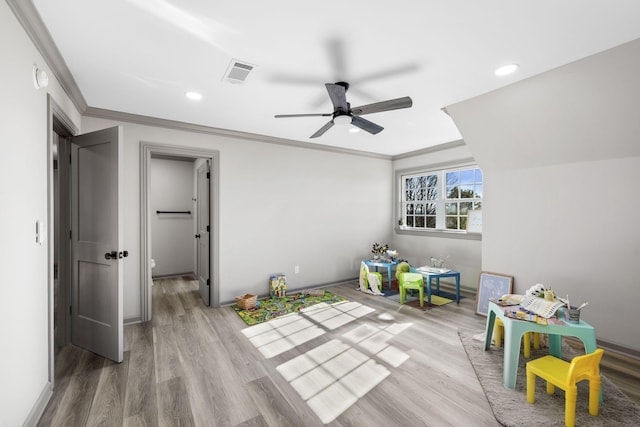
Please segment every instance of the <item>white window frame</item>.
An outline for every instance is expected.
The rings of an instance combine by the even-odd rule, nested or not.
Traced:
[[[395,212],[395,224],[394,228],[397,234],[407,234],[420,235],[431,234],[438,235],[442,237],[451,237],[481,240],[481,233],[469,233],[465,230],[446,229],[446,220],[445,203],[452,201],[446,199],[446,173],[448,172],[472,169],[480,169],[478,165],[474,163],[447,163],[443,164],[413,168],[395,171],[395,184],[394,188]],[[403,223],[401,225],[399,220],[404,220],[403,206],[406,201],[405,198],[404,183],[406,178],[421,176],[426,175],[437,175],[438,179],[437,187],[438,191],[438,197],[433,202],[436,208],[436,223],[435,228],[420,228],[410,227]],[[471,199],[468,201],[473,201],[478,199]]]

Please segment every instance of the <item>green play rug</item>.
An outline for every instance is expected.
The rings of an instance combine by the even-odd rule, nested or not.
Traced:
[[[305,308],[322,302],[330,304],[347,300],[343,297],[325,291],[323,296],[314,296],[308,295],[302,292],[289,295],[284,297],[263,299],[258,301],[254,310],[245,310],[240,308],[235,304],[231,306],[247,325],[251,326],[257,324],[288,314],[300,311]]]

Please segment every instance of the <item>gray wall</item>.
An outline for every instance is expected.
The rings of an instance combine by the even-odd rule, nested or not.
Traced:
[[[53,217],[48,218],[47,203],[47,173],[50,160],[47,150],[47,94],[51,95],[66,114],[79,126],[80,115],[64,92],[51,71],[18,22],[6,2],[0,0],[0,51],[2,55],[0,70],[0,115],[2,122],[0,133],[2,152],[0,159],[0,196],[3,202],[0,225],[0,269],[2,276],[0,283],[0,338],[3,348],[0,366],[0,426],[21,426],[36,406],[45,402],[51,390],[48,380],[49,313],[48,280],[53,274],[48,269],[48,242],[53,238],[52,234],[42,246],[35,242],[35,221],[42,221],[48,231],[52,231]],[[36,90],[33,84],[32,68],[35,63],[46,70],[51,80],[47,89]]]
[[[598,339],[640,351],[640,329],[635,327],[640,299],[640,221],[636,220],[640,207],[637,189],[640,178],[640,39],[633,42],[447,108],[484,173],[485,185],[483,221],[482,269],[515,275],[515,292],[521,293],[536,283],[543,283],[563,296],[568,294],[572,302],[588,301],[591,305],[583,310],[582,318],[595,326]]]
[[[152,244],[151,257],[156,261],[156,266],[153,270],[153,276],[164,276],[195,272],[195,256],[194,233],[196,215],[195,210],[195,203],[191,200],[195,197],[194,180],[194,164],[193,159],[179,160],[152,158],[150,170],[150,184],[151,238]],[[157,214],[157,210],[164,211],[190,211],[192,214]]]
[[[392,208],[388,202],[391,198],[391,163],[390,159],[330,152],[262,142],[89,117],[83,117],[82,132],[118,125],[123,125],[124,145],[124,180],[130,184],[123,193],[125,242],[130,254],[124,265],[124,318],[128,319],[140,316],[140,171],[139,142],[220,150],[220,198],[219,202],[220,242],[219,259],[220,299],[222,303],[234,301],[235,296],[247,293],[268,295],[268,279],[271,274],[281,272],[287,275],[287,288],[293,290],[357,277],[359,262],[368,256],[373,241],[390,241]],[[300,274],[294,274],[295,265],[300,266]]]

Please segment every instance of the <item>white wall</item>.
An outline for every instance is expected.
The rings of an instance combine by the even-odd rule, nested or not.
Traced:
[[[152,158],[150,170],[150,186],[151,236],[152,244],[151,257],[155,260],[156,266],[153,270],[153,276],[164,276],[195,272],[194,224],[196,215],[193,199],[195,195],[194,186],[194,162],[190,158],[186,161],[156,158]],[[164,211],[190,211],[192,214],[157,214],[157,210]]]
[[[35,243],[35,223],[42,220],[49,231],[47,207],[47,94],[49,93],[72,120],[79,124],[79,115],[9,8],[3,0],[0,4],[0,51],[2,55],[0,70],[0,115],[2,122],[0,133],[2,152],[0,159],[0,196],[3,202],[0,225],[0,269],[2,276],[0,283],[0,337],[3,351],[0,360],[0,426],[18,426],[24,423],[33,407],[48,390],[48,277],[47,244],[39,245]],[[45,69],[51,79],[47,89],[35,90],[32,80],[32,68],[35,63]]]
[[[543,283],[562,295],[569,294],[571,302],[589,301],[590,306],[584,309],[582,318],[596,327],[597,339],[636,351],[640,351],[640,329],[635,327],[640,299],[640,223],[637,219],[640,203],[636,190],[640,177],[640,85],[640,39],[467,101],[447,107],[484,173],[485,187],[483,216],[482,269],[515,276],[515,292],[522,293],[535,283]]]
[[[237,295],[248,293],[267,295],[269,276],[274,273],[286,273],[289,290],[357,277],[359,262],[368,256],[373,241],[391,240],[391,207],[387,204],[391,197],[391,163],[390,159],[337,153],[136,124],[89,117],[83,117],[81,131],[86,132],[119,124],[123,126],[125,182],[129,183],[124,193],[125,245],[130,254],[124,265],[124,318],[134,318],[140,315],[140,172],[139,141],[220,150],[220,235],[219,274],[221,303],[232,302]],[[294,274],[294,265],[300,266],[300,274]]]
[[[461,287],[472,290],[476,290],[481,266],[482,254],[481,237],[464,238],[445,233],[405,234],[401,233],[394,233],[391,246],[399,252],[399,257],[406,260],[413,266],[429,265],[429,258],[433,256],[446,259],[445,267],[461,272]],[[424,168],[435,168],[440,169],[463,163],[473,162],[473,157],[468,147],[464,144],[450,143],[428,150],[424,153],[408,157],[404,157],[393,161],[394,175],[400,171],[417,170]],[[393,227],[397,227],[398,214],[394,214]],[[392,205],[396,206],[398,202],[394,200]],[[441,281],[447,283],[446,278]],[[394,180],[394,185],[398,184]],[[396,192],[396,197],[400,196]]]

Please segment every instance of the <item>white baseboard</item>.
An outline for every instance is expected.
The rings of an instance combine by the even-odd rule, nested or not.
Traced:
[[[52,385],[50,382],[47,382],[36,402],[23,424],[23,427],[35,427],[40,419],[47,405],[53,394]]]

